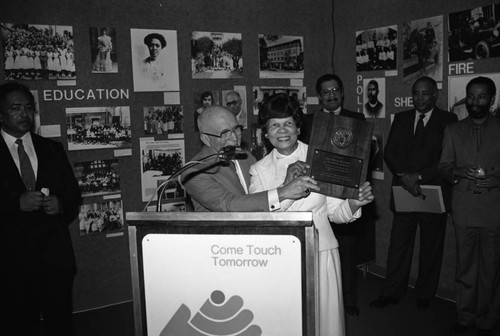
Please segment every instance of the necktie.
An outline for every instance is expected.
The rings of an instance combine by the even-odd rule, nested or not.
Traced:
[[[424,132],[424,121],[423,121],[426,115],[425,113],[421,113],[419,116],[419,121],[418,119],[417,125],[415,131],[414,138],[414,142],[417,146],[421,146],[423,144]]]
[[[18,150],[21,172],[21,176],[27,190],[33,190],[35,186],[35,175],[29,158],[24,148],[23,142],[21,139],[17,139],[15,142],[18,146],[17,150]]]

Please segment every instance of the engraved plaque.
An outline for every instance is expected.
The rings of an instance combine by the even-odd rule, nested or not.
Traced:
[[[339,198],[358,198],[358,188],[366,181],[373,129],[373,124],[365,121],[326,113],[316,113],[314,117],[308,151],[307,161],[311,166],[308,174],[318,181],[322,194]]]

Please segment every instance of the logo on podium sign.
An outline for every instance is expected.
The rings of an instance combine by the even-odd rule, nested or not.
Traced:
[[[190,309],[183,303],[159,335],[162,336],[179,335],[186,336],[208,336],[231,335],[262,336],[262,329],[258,326],[252,323],[254,316],[250,310],[244,309],[244,300],[239,296],[235,295],[227,300],[222,291],[217,290],[212,292],[210,297],[192,318]]]

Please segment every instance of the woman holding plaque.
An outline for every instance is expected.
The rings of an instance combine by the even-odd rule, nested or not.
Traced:
[[[344,200],[327,196],[314,192],[299,200],[287,200],[282,202],[280,211],[303,211],[312,212],[314,224],[318,230],[319,238],[319,305],[320,309],[319,320],[320,336],[345,336],[345,328],[340,265],[340,261],[337,242],[329,221],[336,223],[348,223],[360,217],[362,206],[373,201],[374,197],[369,182],[365,182],[360,190],[358,199],[352,199]],[[305,173],[307,166],[305,162],[307,155],[308,146],[298,140],[300,129],[302,113],[299,104],[293,105],[286,94],[280,93],[271,96],[265,100],[259,110],[259,123],[262,127],[264,135],[270,142],[274,148],[270,153],[250,167],[251,183],[249,192],[254,193],[279,187],[286,183],[287,170],[293,169],[295,178]]]

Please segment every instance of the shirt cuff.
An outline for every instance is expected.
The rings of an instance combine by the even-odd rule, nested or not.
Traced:
[[[277,189],[271,189],[273,190],[269,190],[267,194],[268,200],[269,211],[276,211],[280,209],[281,207],[280,203]]]

